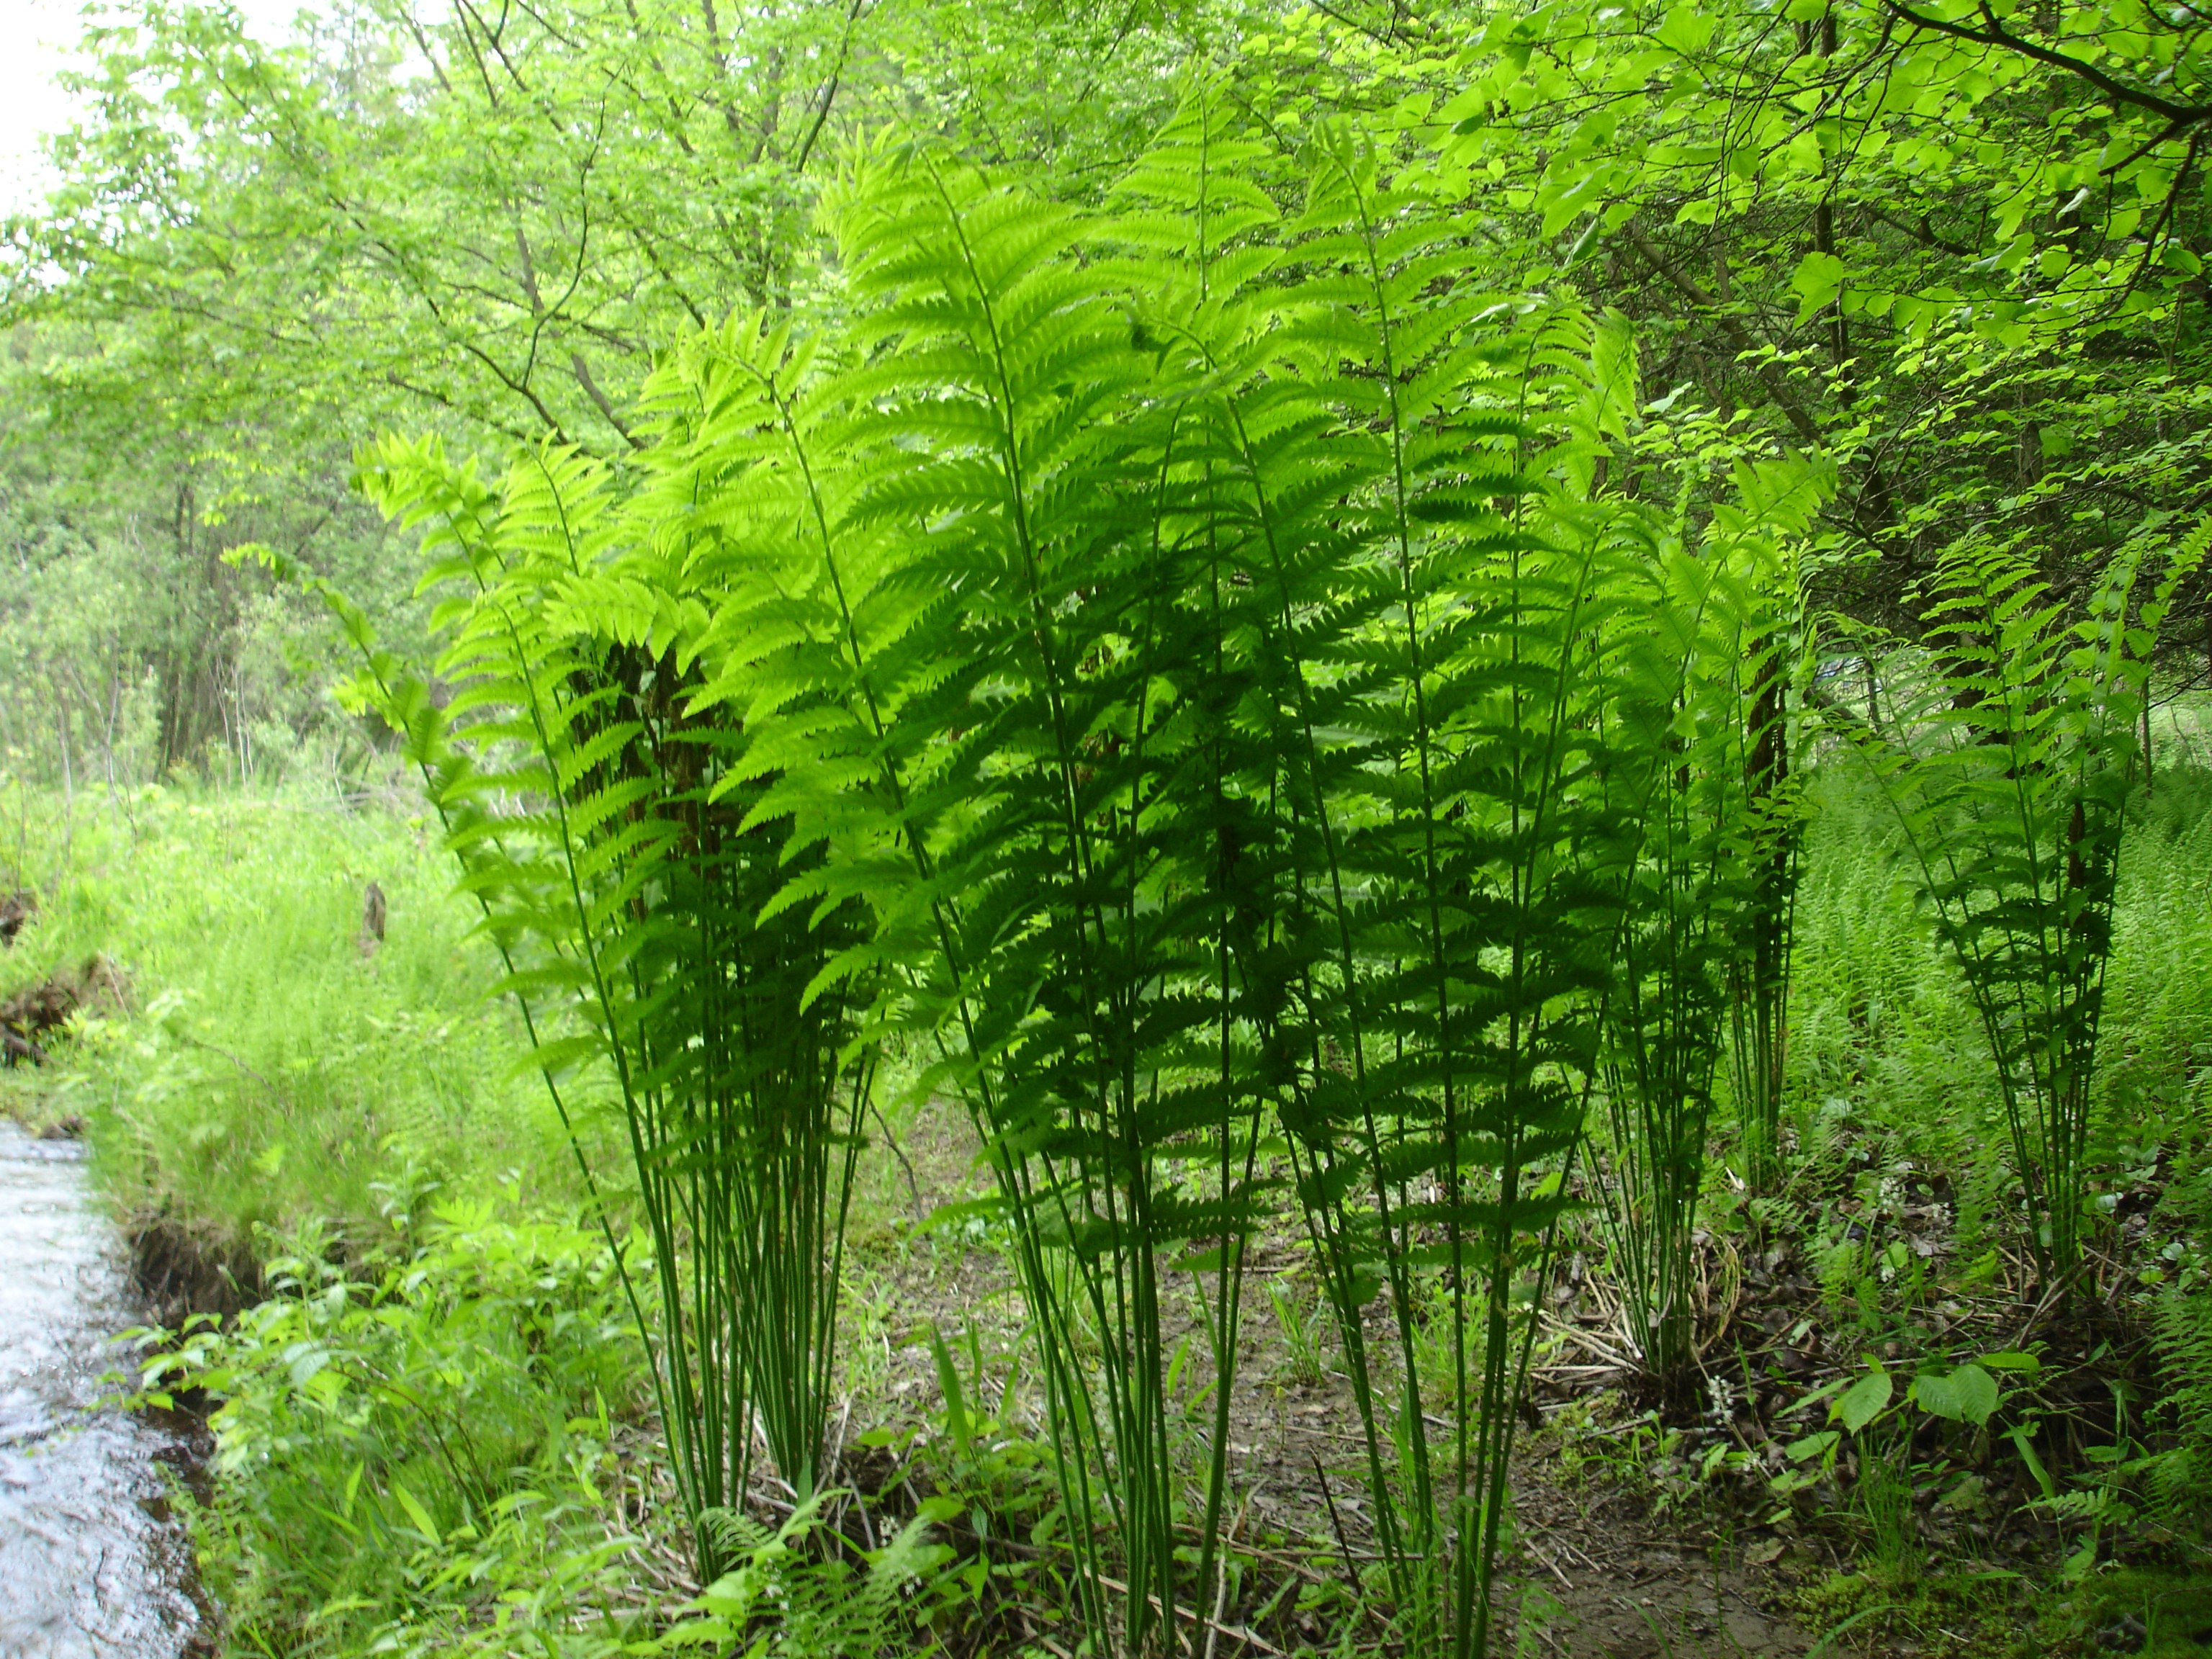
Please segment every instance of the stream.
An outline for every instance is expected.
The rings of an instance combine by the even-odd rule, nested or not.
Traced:
[[[118,1238],[88,1195],[82,1149],[72,1141],[36,1139],[13,1123],[0,1122],[0,1655],[15,1659],[175,1659],[188,1650],[198,1619],[185,1588],[189,1547],[167,1511],[162,1462],[183,1457],[183,1442],[155,1423],[112,1409],[96,1409],[103,1374],[125,1366],[129,1356],[113,1346],[112,1334],[137,1322]]]

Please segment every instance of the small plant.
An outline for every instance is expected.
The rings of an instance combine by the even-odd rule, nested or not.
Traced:
[[[231,1640],[252,1651],[499,1652],[577,1635],[580,1655],[623,1652],[634,1632],[599,1612],[633,1571],[643,1540],[621,1514],[611,1411],[635,1413],[638,1359],[612,1265],[598,1236],[474,1204],[414,1218],[404,1246],[353,1273],[328,1263],[328,1237],[313,1230],[283,1242],[266,1266],[269,1297],[225,1326],[199,1317],[173,1338],[149,1333],[143,1398],[164,1406],[185,1389],[204,1389],[216,1401],[213,1494],[186,1505],[200,1571],[224,1608]]]
[[[700,1646],[720,1654],[741,1644],[748,1659],[868,1659],[919,1652],[908,1610],[919,1586],[951,1559],[951,1550],[927,1540],[932,1527],[958,1510],[950,1500],[930,1500],[887,1543],[853,1561],[842,1558],[853,1547],[841,1536],[828,1534],[822,1511],[831,1494],[818,1492],[800,1504],[773,1530],[733,1511],[714,1511],[707,1519],[716,1532],[720,1556],[735,1564],[702,1593],[691,1608],[702,1616],[679,1622],[660,1643],[666,1650]]]
[[[1278,1328],[1285,1342],[1289,1380],[1300,1386],[1316,1386],[1324,1381],[1328,1371],[1322,1349],[1326,1319],[1302,1310],[1296,1290],[1286,1290],[1280,1280],[1271,1280],[1267,1288]]]
[[[1893,1590],[1909,1591],[1919,1577],[1923,1555],[1915,1507],[1910,1436],[1894,1428],[1885,1436],[1859,1435],[1856,1474],[1849,1488],[1850,1512],[1865,1532],[1869,1562]]]

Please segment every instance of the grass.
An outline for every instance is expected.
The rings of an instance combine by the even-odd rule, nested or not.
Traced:
[[[80,1022],[53,1066],[6,1074],[5,1107],[37,1126],[76,1120],[91,1146],[93,1174],[168,1317],[191,1305],[243,1309],[238,1319],[191,1328],[154,1382],[214,1407],[216,1475],[204,1496],[179,1492],[228,1653],[502,1652],[556,1638],[568,1656],[624,1650],[657,1548],[638,1487],[647,1416],[636,1340],[597,1230],[583,1228],[575,1167],[514,1017],[490,993],[497,976],[438,842],[404,812],[297,795],[250,796],[165,787],[111,799],[10,800],[16,881],[38,894],[40,917],[0,963],[0,995],[107,960],[119,993]],[[364,892],[373,881],[385,896],[384,939],[363,939]],[[684,1601],[663,1582],[662,1613]]]
[[[325,1260],[327,1239],[311,1227],[266,1264],[267,1297],[221,1329],[203,1322],[154,1361],[152,1387],[198,1389],[221,1402],[210,1419],[217,1446],[211,1495],[185,1503],[205,1587],[223,1613],[230,1651],[274,1654],[508,1652],[561,1639],[574,1656],[627,1651],[665,1571],[625,1502],[634,1475],[620,1452],[641,1413],[641,1358],[597,1233],[517,1216],[517,1188],[495,1198],[387,1218],[399,1243],[350,1270]]]
[[[451,861],[418,820],[320,799],[150,789],[104,805],[80,797],[64,848],[53,802],[17,803],[19,878],[39,894],[40,919],[0,963],[0,986],[9,991],[104,956],[118,967],[125,997],[118,1016],[87,1022],[69,1066],[34,1079],[18,1073],[9,1095],[19,1112],[84,1121],[102,1187],[133,1232],[179,1229],[204,1256],[236,1264],[266,1252],[260,1241],[313,1222],[356,1254],[387,1237],[393,1192],[439,1185],[465,1191],[514,1181],[551,1209],[575,1205],[574,1168],[514,1018],[493,995],[495,958],[471,933],[473,908],[453,894]],[[364,891],[374,881],[386,896],[385,939],[363,946]]]
[[[2104,1574],[2083,1589],[2056,1597],[2042,1610],[2034,1635],[2046,1648],[2095,1644],[2100,1632],[2130,1640],[2140,1633],[2142,1659],[2175,1659],[2202,1655],[2212,1643],[2212,1577],[2198,1572],[2128,1567]]]

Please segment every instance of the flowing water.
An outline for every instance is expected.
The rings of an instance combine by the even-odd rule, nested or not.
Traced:
[[[15,1659],[174,1659],[187,1650],[198,1620],[193,1603],[184,1589],[186,1547],[167,1513],[161,1465],[184,1450],[175,1436],[148,1419],[97,1407],[104,1375],[128,1361],[112,1335],[136,1322],[117,1239],[87,1196],[81,1148],[72,1142],[35,1139],[13,1124],[0,1122],[0,1655]]]

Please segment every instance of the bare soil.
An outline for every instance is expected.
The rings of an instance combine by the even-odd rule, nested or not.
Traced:
[[[1619,1299],[1595,1269],[1597,1240],[1566,1255],[1550,1291],[1514,1469],[1516,1536],[1498,1593],[1506,1651],[1632,1659],[1813,1652],[1895,1656],[2011,1650],[2021,1638],[2020,1590],[2051,1581],[2067,1545],[2056,1526],[2024,1507],[2035,1491],[2012,1444],[1964,1425],[1923,1420],[1910,1446],[1916,1469],[1941,1471],[1914,1493],[1913,1522],[1923,1572],[2014,1586],[1933,1627],[1881,1617],[1881,1593],[1848,1596],[1863,1538],[1848,1515],[1847,1479],[1832,1478],[1778,1503],[1767,1480],[1787,1467],[1784,1447],[1826,1425],[1825,1406],[1799,1409],[1824,1384],[1858,1374],[1871,1357],[1910,1373],[1920,1352],[1965,1356],[2034,1346],[2045,1358],[2039,1373],[2004,1377],[2040,1423],[2035,1442],[2049,1468],[2078,1468],[2081,1449],[2110,1437],[2113,1381],[2156,1387],[2128,1295],[2148,1201],[2124,1200],[2110,1251],[2068,1285],[2041,1285],[2024,1260],[2002,1255],[1975,1294],[1934,1294],[1904,1334],[1874,1341],[1819,1284],[1807,1241],[1742,1225],[1729,1238],[1701,1240],[1702,1370],[1695,1399],[1661,1401],[1644,1391]],[[1358,1413],[1340,1375],[1303,1376],[1269,1307],[1269,1279],[1310,1307],[1294,1241],[1270,1237],[1250,1254],[1243,1349],[1230,1416],[1235,1534],[1255,1575],[1215,1617],[1216,1654],[1300,1652],[1328,1640],[1326,1620],[1300,1617],[1285,1579],[1345,1583],[1369,1552]],[[973,1138],[951,1111],[930,1112],[905,1137],[878,1198],[891,1221],[860,1245],[881,1315],[864,1365],[878,1401],[855,1405],[929,1426],[944,1413],[932,1329],[956,1352],[983,1358],[987,1409],[1018,1433],[1043,1433],[1020,1359],[1026,1338],[1018,1292],[1000,1251],[963,1238],[974,1220],[917,1224],[913,1217],[989,1194]],[[1953,1249],[1951,1204],[1941,1182],[1905,1181],[1869,1203],[1838,1193],[1792,1195],[1884,1244],[1900,1240],[1935,1276]],[[878,1451],[849,1462],[845,1474],[865,1494],[928,1478],[914,1461]],[[1033,1607],[1010,1612],[1002,1637],[1068,1645]],[[1740,1453],[1710,1475],[1700,1466],[1720,1451]]]

